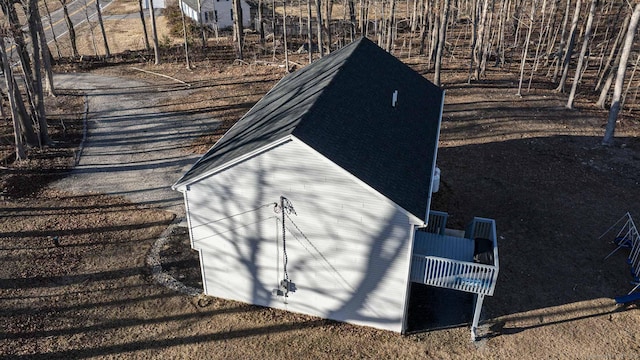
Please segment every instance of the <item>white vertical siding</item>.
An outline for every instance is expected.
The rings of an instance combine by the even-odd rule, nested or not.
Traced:
[[[191,185],[187,193],[190,225],[193,247],[201,251],[205,289],[210,295],[401,332],[404,312],[410,261],[411,225],[408,216],[385,198],[365,187],[344,171],[301,144],[291,141],[222,171]],[[274,212],[273,203],[278,202],[281,194],[290,200],[297,214],[285,219],[289,278],[296,284],[297,291],[290,293],[286,305],[283,298],[272,296],[272,291],[284,277],[283,239],[281,215]]]
[[[217,26],[222,29],[230,27],[233,25],[233,19],[231,14],[232,4],[233,4],[232,0],[201,0],[201,16],[205,25],[214,25],[216,22],[216,14],[217,16]],[[251,24],[250,7],[246,1],[241,1],[241,5],[243,14],[243,25],[248,28]],[[183,3],[183,7],[186,15],[196,21],[200,21],[197,15],[197,9],[191,9],[188,5]]]
[[[154,8],[159,9],[163,9],[166,7],[165,2],[165,0],[154,0],[154,5],[153,3]],[[148,9],[150,4],[149,5],[150,1],[148,0],[143,0],[143,9]]]

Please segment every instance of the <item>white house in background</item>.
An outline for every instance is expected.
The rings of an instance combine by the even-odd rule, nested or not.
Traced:
[[[223,298],[399,332],[406,332],[411,281],[490,295],[494,287],[487,288],[485,277],[497,275],[497,271],[479,277],[459,272],[475,270],[473,260],[467,257],[454,260],[430,255],[433,241],[469,249],[473,258],[473,240],[452,241],[444,238],[445,217],[427,227],[431,199],[444,94],[441,89],[366,38],[362,38],[285,77],[243,116],[173,187],[184,194],[191,245],[199,253],[205,294]],[[447,265],[448,271],[437,271],[438,277],[428,276],[430,270],[438,269],[445,261],[470,265],[466,268]],[[489,231],[483,237],[495,239]],[[479,226],[468,234],[478,234]]]
[[[162,9],[166,8],[165,1],[166,0],[153,0],[153,4],[154,8],[158,9]],[[148,9],[150,6],[150,0],[144,0],[142,1],[143,9]]]
[[[200,22],[200,18],[202,18],[202,23],[211,27],[217,26],[220,29],[228,28],[233,26],[233,0],[182,0],[182,8],[185,14],[196,22]],[[241,0],[243,24],[246,27],[251,26],[251,7],[247,1]]]

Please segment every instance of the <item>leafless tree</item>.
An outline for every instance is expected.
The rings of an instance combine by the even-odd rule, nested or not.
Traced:
[[[95,38],[95,35],[93,31],[94,25],[91,23],[89,15],[89,10],[87,0],[84,0],[84,8],[83,6],[86,21],[90,32],[90,36],[94,50],[95,55],[98,56],[98,50]]]
[[[62,57],[59,47],[56,34],[53,25],[48,5],[47,0],[43,0],[45,10],[47,15],[47,19],[49,24],[49,29],[50,27],[53,37],[53,41],[57,52],[58,58]]]
[[[96,6],[97,16],[103,39],[105,50],[105,55],[108,59],[111,56],[106,33],[103,21],[100,0],[95,0],[96,2]]]
[[[562,67],[562,75],[556,91],[564,92],[564,88],[568,74],[570,62],[575,44],[576,33],[580,14],[581,2],[583,0],[577,0],[571,25],[571,29],[569,35],[569,39],[567,47],[564,53],[564,59]]]
[[[287,34],[287,15],[286,0],[282,0],[283,8],[283,39],[285,62],[285,68],[287,73],[290,72],[288,55]]]
[[[234,28],[236,36],[236,50],[237,58],[241,60],[243,59],[244,33],[243,24],[243,17],[241,4],[241,0],[233,0],[233,16]]]
[[[324,53],[324,49],[322,31],[322,17],[321,4],[321,0],[315,0],[316,7],[317,25],[317,35],[318,39],[319,57],[323,57]]]
[[[37,7],[35,5],[35,0],[20,3],[29,23],[29,33],[33,38],[32,45],[34,49],[33,53],[36,54],[33,62],[26,45],[22,30],[23,25],[21,24],[13,1],[9,0],[1,0],[2,11],[8,22],[9,29],[11,33],[20,62],[25,84],[26,90],[27,103],[30,108],[29,114],[31,121],[39,126],[37,139],[38,145],[46,145],[50,142],[44,109],[44,105],[40,72],[39,44],[37,38],[37,31],[33,23],[35,19]],[[34,145],[30,139],[27,139],[28,145]],[[34,78],[34,68],[32,68],[33,63],[35,67],[36,78]],[[16,106],[23,106],[16,101]],[[20,114],[22,115],[26,114],[26,110]],[[25,123],[27,120],[22,116]],[[16,85],[14,88],[19,89]]]
[[[393,29],[395,22],[396,10],[395,12],[396,6],[396,0],[391,0],[389,17],[388,19],[386,29],[387,33],[386,34],[386,42],[385,49],[388,53],[392,51],[393,37]]]
[[[5,31],[0,31],[0,47],[2,51],[0,51],[0,59],[3,66],[3,72],[7,89],[7,94],[12,117],[15,143],[16,159],[21,160],[25,159],[26,155],[23,140],[23,135],[25,135],[25,131],[19,122],[27,116],[20,114],[17,104],[22,101],[21,97],[16,98],[16,95],[20,96],[19,89],[17,92],[15,81],[10,62],[4,50],[6,47],[4,40],[5,35]],[[35,137],[32,130],[31,135]]]
[[[332,16],[333,4],[333,0],[325,0],[324,5],[325,3],[325,27],[324,25],[327,36],[327,44],[328,52],[332,52],[332,33],[331,28]],[[394,1],[396,0],[391,0]]]
[[[151,47],[149,41],[146,25],[143,6],[142,1],[144,0],[138,0],[139,9],[139,13],[142,25],[143,31],[143,35],[145,43],[145,49],[148,51]]]
[[[258,24],[258,28],[260,43],[263,47],[265,44],[265,32],[264,28],[263,9],[263,0],[259,0],[258,3],[257,15],[258,19],[257,18]]]
[[[445,0],[442,8],[439,35],[438,43],[436,53],[435,64],[434,79],[434,83],[439,86],[441,85],[440,75],[441,75],[442,56],[444,49],[446,41],[446,33],[449,15],[450,0]]]
[[[520,72],[520,76],[518,88],[517,93],[518,96],[521,96],[521,90],[523,81],[524,73],[525,66],[528,55],[528,49],[530,42],[531,35],[534,27],[534,23],[537,1],[533,0],[531,4],[531,11],[529,19],[530,20],[525,42],[522,53]]]
[[[202,48],[206,48],[207,42],[207,40],[205,28],[203,21],[202,10],[202,0],[197,0],[198,16],[198,20],[201,33],[202,47]],[[184,17],[184,12],[181,6],[181,10]],[[261,5],[260,3],[259,6]]]
[[[308,46],[308,58],[309,64],[312,63],[313,59],[313,43],[312,38],[313,40],[312,31],[312,17],[311,0],[307,0],[307,11],[308,15],[307,20],[308,42],[307,40]]]
[[[560,37],[560,41],[556,55],[557,60],[552,80],[555,84],[558,75],[562,69],[563,59],[566,57],[562,55],[564,55],[566,43],[566,38],[565,40],[567,26],[570,12],[570,6],[571,0],[566,0],[566,8],[564,12],[563,22],[562,27],[562,32]]]
[[[68,11],[67,4],[68,0],[59,0],[62,6],[63,14],[69,35],[70,42],[72,51],[72,57],[78,57],[79,55],[76,42],[76,35],[74,25],[71,19]]]
[[[601,77],[597,86],[601,86],[600,95],[595,105],[603,109],[605,108],[605,104],[610,91],[611,86],[620,63],[623,52],[618,50],[614,59],[610,67],[608,67],[608,71],[603,72],[602,76],[605,77],[606,75],[606,80],[600,85],[603,79],[602,77]],[[632,13],[629,13],[624,22],[621,32],[625,32],[619,37],[621,41],[620,47],[624,44],[625,36],[628,32],[629,26],[631,19]],[[613,45],[616,47],[616,44]]]
[[[159,43],[158,35],[157,34],[156,23],[155,10],[153,0],[149,0],[149,9],[151,21],[152,34],[152,38],[154,50],[155,64],[156,65],[160,64]]]
[[[179,0],[179,4],[181,16],[182,25],[183,29],[183,37],[185,53],[186,67],[187,69],[191,69],[189,54],[188,40],[187,29],[186,21],[184,12],[182,0]]]
[[[633,44],[634,39],[640,17],[640,3],[635,5],[631,18],[628,30],[626,35],[621,57],[620,64],[618,68],[614,88],[611,107],[609,111],[608,120],[602,144],[605,145],[612,145],[618,114],[620,110],[620,103],[624,80],[627,64]]]
[[[594,18],[597,6],[598,6],[599,0],[592,0],[592,1],[588,17],[585,25],[586,29],[583,39],[583,42],[576,69],[572,86],[566,107],[570,109],[573,108],[573,104],[578,84],[580,80],[581,75],[584,62],[585,55],[586,55],[591,37],[593,20]]]
[[[37,16],[33,19],[35,20],[34,24],[36,27],[39,43],[40,41],[40,54],[42,61],[44,70],[46,90],[49,96],[55,97],[56,95],[55,88],[53,80],[53,74],[51,61],[52,57],[50,51],[46,38],[40,15],[38,10]]]
[[[25,82],[29,80],[33,83],[28,89],[30,88],[32,101],[35,105],[33,112],[38,125],[38,130],[39,140],[41,145],[49,145],[51,142],[48,131],[48,125],[46,120],[46,116],[44,100],[44,95],[42,83],[42,72],[40,44],[38,28],[40,17],[37,0],[28,0],[26,8],[27,12],[28,26],[31,39],[32,55],[31,57],[33,66],[31,79],[25,76]],[[28,52],[24,55],[28,56]]]

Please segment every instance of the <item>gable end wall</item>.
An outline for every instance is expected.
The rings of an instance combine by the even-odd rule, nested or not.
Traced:
[[[207,293],[213,296],[400,332],[404,313],[410,262],[410,241],[413,227],[408,216],[387,200],[356,181],[345,171],[323,159],[303,145],[290,141],[190,185],[186,193],[190,231],[194,248],[201,252],[203,276]],[[284,246],[287,250],[287,274],[297,289],[285,299],[271,294],[284,277]],[[282,214],[274,212],[274,205],[282,195],[290,200],[296,213],[285,217],[284,243],[282,229]]]

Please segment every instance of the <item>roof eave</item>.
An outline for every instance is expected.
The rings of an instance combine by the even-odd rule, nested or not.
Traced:
[[[173,185],[172,186],[173,190],[184,192],[188,186],[214,174],[224,170],[248,159],[292,140],[292,135],[288,135],[255,150],[236,158],[210,170],[202,173],[195,177],[184,180],[184,176]]]

